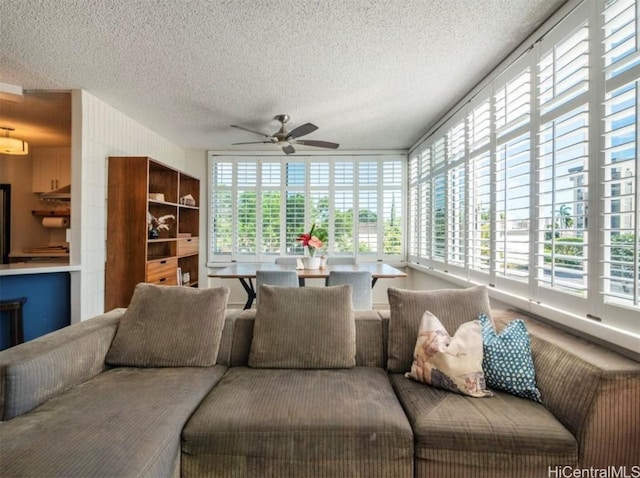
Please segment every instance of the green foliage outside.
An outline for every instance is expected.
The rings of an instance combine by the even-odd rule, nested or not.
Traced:
[[[263,253],[279,254],[283,245],[283,254],[301,255],[304,251],[302,246],[295,239],[310,228],[305,215],[305,204],[307,199],[303,193],[295,193],[285,196],[285,226],[286,244],[281,245],[280,240],[281,217],[280,206],[282,199],[280,191],[267,191],[262,194],[262,222],[261,226],[262,244],[257,244],[257,197],[255,192],[245,190],[237,197],[237,219],[231,215],[232,196],[230,192],[219,191],[216,196],[214,206],[216,210],[214,221],[214,234],[217,253],[227,253],[231,251],[231,235],[233,228],[233,222],[237,223],[237,240],[239,253],[254,253],[258,250]],[[354,212],[352,208],[344,211],[335,210],[333,252],[352,252],[354,244]],[[322,251],[327,251],[329,235],[329,197],[323,197],[311,202],[309,219],[315,222],[314,235],[325,243]],[[393,207],[390,219],[385,221],[383,242],[385,253],[399,255],[402,249],[401,230],[400,223]],[[376,212],[364,209],[358,212],[360,223],[374,225],[379,220]],[[365,253],[372,251],[368,243],[362,242],[358,244],[358,252]]]
[[[627,233],[615,235],[611,239],[612,246],[610,259],[614,262],[611,266],[611,275],[615,277],[619,277],[633,281],[634,277],[634,262],[635,254],[639,249],[636,239],[634,234]],[[622,287],[625,292],[630,292],[630,288],[628,283],[623,283]],[[640,275],[640,271],[636,274]]]
[[[558,257],[562,256],[583,257],[584,246],[582,244],[584,239],[577,237],[562,237],[560,238],[556,238],[553,245],[553,250],[551,244],[545,244],[544,249],[544,260],[545,264],[551,264],[553,255],[553,261],[555,265],[563,266],[574,269],[581,269],[584,261],[572,259],[565,257]]]

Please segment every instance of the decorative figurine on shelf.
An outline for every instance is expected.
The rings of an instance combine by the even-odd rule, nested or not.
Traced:
[[[148,239],[158,239],[160,236],[160,231],[165,230],[169,231],[170,227],[168,223],[169,220],[175,220],[175,215],[164,215],[157,218],[148,212],[147,216],[148,228]]]
[[[179,203],[185,205],[191,206],[195,206],[196,204],[195,200],[191,194],[188,194],[184,196],[179,198]]]

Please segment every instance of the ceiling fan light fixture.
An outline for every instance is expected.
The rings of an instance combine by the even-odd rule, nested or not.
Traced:
[[[13,155],[28,155],[28,143],[24,141],[17,138],[13,138],[9,137],[9,132],[14,130],[14,128],[6,127],[0,127],[0,129],[5,131],[5,136],[0,136],[0,154]]]

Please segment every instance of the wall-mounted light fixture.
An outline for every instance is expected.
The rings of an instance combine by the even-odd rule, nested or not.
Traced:
[[[4,130],[5,135],[0,137],[0,154],[15,155],[24,155],[28,154],[28,142],[15,138],[9,137],[9,132],[14,130],[14,128],[0,126],[0,130]]]

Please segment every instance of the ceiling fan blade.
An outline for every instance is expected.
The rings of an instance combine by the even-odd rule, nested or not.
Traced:
[[[291,154],[295,153],[295,149],[290,144],[286,146],[283,146],[282,149],[285,154]]]
[[[245,127],[238,125],[229,125],[232,127],[236,128],[249,132],[263,136],[268,138],[272,136],[265,133],[249,129]]]
[[[318,127],[311,123],[307,123],[293,129],[287,136],[287,139],[294,138],[298,138],[316,131]]]
[[[302,144],[302,145],[318,147],[322,148],[337,149],[339,146],[339,144],[331,142],[315,140],[298,140],[297,139],[296,144]]]
[[[254,144],[261,144],[265,143],[272,144],[272,141],[258,141],[254,142],[246,142],[232,143],[232,145],[237,145]]]

